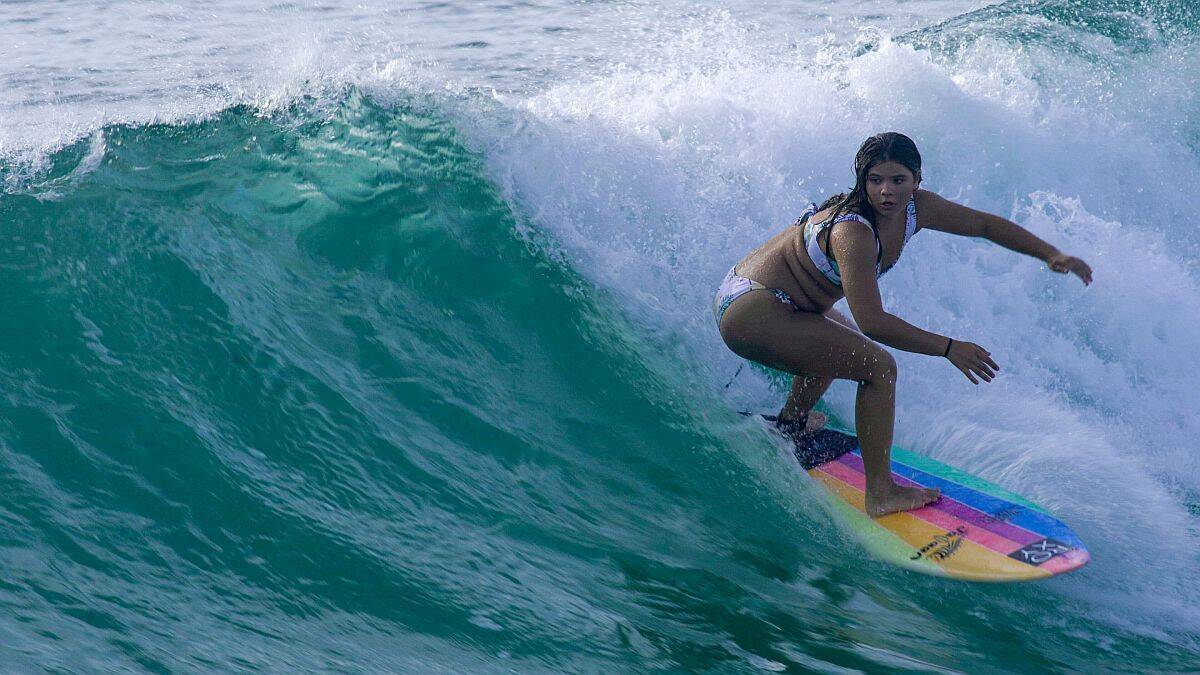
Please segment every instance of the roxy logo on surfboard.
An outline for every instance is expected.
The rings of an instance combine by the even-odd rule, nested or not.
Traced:
[[[1028,545],[1008,555],[1020,561],[1036,566],[1043,564],[1055,556],[1067,553],[1072,549],[1068,546],[1052,539],[1047,538]]]

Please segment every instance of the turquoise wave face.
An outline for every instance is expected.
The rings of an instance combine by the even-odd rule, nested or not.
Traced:
[[[515,219],[445,121],[416,107],[384,110],[353,94],[336,109],[264,118],[239,108],[197,125],[106,128],[102,138],[59,153],[46,179],[0,201],[0,280],[8,298],[0,345],[0,473],[5,495],[4,603],[27,613],[0,621],[9,649],[31,663],[75,664],[78,648],[105,662],[163,669],[185,665],[223,668],[266,663],[309,668],[348,659],[391,667],[630,663],[645,650],[665,655],[690,643],[682,634],[657,649],[619,609],[676,593],[661,585],[681,561],[696,555],[693,538],[726,538],[739,522],[788,522],[775,504],[741,497],[755,487],[692,418],[676,387],[644,362],[631,330],[596,291],[515,232]],[[672,610],[685,613],[725,605],[729,597],[713,597]],[[717,664],[726,656],[694,654],[685,662]]]
[[[151,669],[376,667],[402,670],[583,669],[967,668],[986,662],[998,669],[1115,667],[1180,668],[1194,657],[1185,636],[1115,630],[1103,616],[1050,601],[1038,587],[970,588],[921,579],[871,561],[832,528],[802,482],[760,436],[625,318],[614,300],[576,274],[503,198],[446,118],[422,103],[382,106],[355,91],[336,104],[268,116],[235,108],[202,123],[112,128],[55,155],[45,174],[0,199],[0,280],[7,314],[0,328],[0,562],[5,570],[0,633],[7,664],[76,667],[81,663]]]

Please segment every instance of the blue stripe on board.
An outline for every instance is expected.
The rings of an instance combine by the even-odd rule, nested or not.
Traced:
[[[936,487],[944,494],[953,499],[985,513],[997,512],[1007,506],[1015,506],[1020,510],[1006,521],[1011,524],[1079,549],[1086,549],[1080,538],[1062,522],[1053,517],[1003,499],[991,496],[956,482],[897,462],[893,460],[892,469],[896,474],[928,487]],[[853,454],[861,460],[861,448],[856,447]]]

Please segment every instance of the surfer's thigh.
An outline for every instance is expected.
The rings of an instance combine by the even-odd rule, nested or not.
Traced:
[[[722,337],[729,348],[740,356],[767,366],[793,374],[854,380],[860,382],[895,381],[896,361],[886,350],[852,328],[818,313],[798,311],[782,303],[769,291],[752,291],[734,301],[727,310],[720,327]]]

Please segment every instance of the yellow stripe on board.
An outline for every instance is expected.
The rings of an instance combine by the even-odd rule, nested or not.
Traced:
[[[937,563],[949,576],[969,580],[990,581],[1045,578],[1051,576],[1048,572],[1012,559],[958,535],[947,536],[946,531],[906,512],[887,515],[871,522],[894,535],[914,549],[903,556],[899,551],[893,559],[899,563],[911,565],[926,561]],[[817,469],[808,471],[834,495],[858,511],[865,519],[865,497],[861,490]],[[925,552],[915,560],[910,557],[922,548]]]

